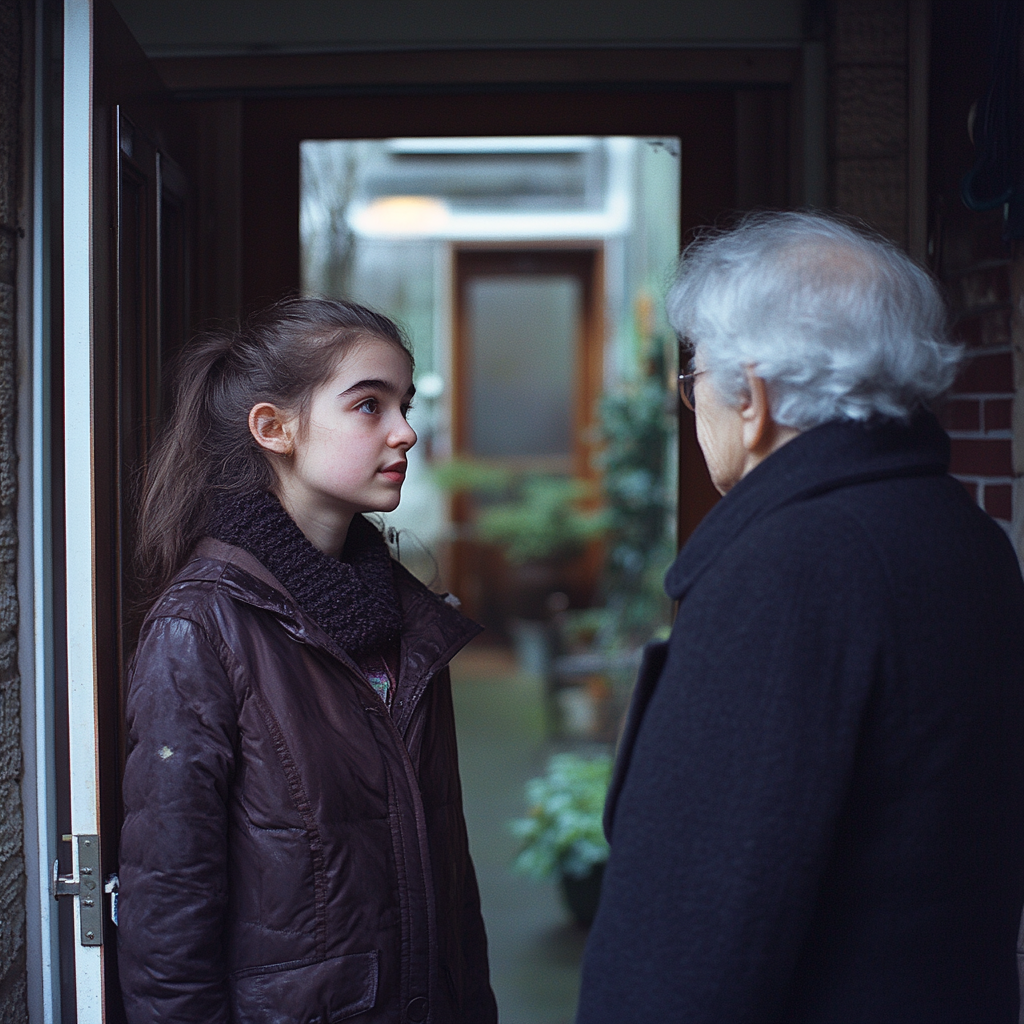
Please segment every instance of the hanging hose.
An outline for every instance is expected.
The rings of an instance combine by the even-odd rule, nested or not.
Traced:
[[[1020,123],[1021,110],[1020,37],[1022,7],[1017,0],[1000,0],[994,6],[992,49],[992,72],[988,91],[977,107],[973,133],[976,161],[961,183],[961,197],[965,205],[973,211],[985,211],[1004,206],[1004,238],[1024,237],[1024,211],[1017,210],[1022,197]]]

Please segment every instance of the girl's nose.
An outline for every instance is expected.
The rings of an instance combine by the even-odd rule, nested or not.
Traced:
[[[403,416],[400,421],[393,430],[389,439],[389,445],[393,447],[409,449],[417,442],[417,435],[415,431]]]

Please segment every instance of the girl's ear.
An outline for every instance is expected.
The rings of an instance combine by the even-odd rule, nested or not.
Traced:
[[[283,456],[290,456],[294,450],[294,417],[286,415],[273,404],[264,402],[254,406],[249,413],[248,425],[254,439],[265,450]]]

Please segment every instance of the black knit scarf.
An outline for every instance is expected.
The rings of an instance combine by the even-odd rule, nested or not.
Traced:
[[[251,552],[287,589],[298,603],[349,655],[384,653],[398,645],[401,617],[390,555],[381,534],[361,515],[354,516],[340,558],[327,556],[311,544],[274,496],[262,491],[227,497],[215,503],[207,522],[208,535]]]

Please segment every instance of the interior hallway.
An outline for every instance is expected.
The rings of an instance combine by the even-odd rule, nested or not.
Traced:
[[[524,814],[523,787],[526,780],[542,771],[552,746],[545,740],[541,681],[536,677],[518,671],[510,653],[481,645],[478,640],[451,663],[466,817],[489,939],[492,984],[497,997],[501,1024],[571,1024],[575,1012],[580,964],[587,933],[570,922],[554,882],[539,884],[509,871],[517,846],[506,826],[508,819]]]

